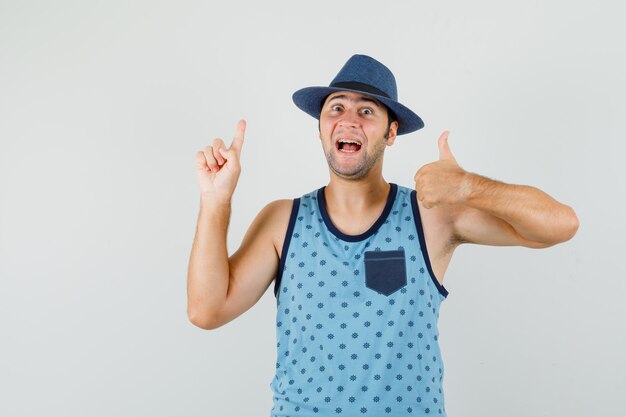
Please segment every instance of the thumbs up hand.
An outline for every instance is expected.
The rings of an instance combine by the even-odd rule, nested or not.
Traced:
[[[447,141],[449,132],[445,130],[438,139],[439,155],[439,160],[422,166],[416,173],[414,177],[416,193],[418,198],[427,209],[443,205],[458,204],[463,204],[466,200],[469,190],[467,178],[469,174],[459,166],[451,151]]]

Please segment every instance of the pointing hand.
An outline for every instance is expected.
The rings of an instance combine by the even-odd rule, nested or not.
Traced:
[[[246,126],[246,120],[240,120],[237,125],[236,132],[231,144],[229,148],[226,148],[223,140],[219,138],[214,139],[213,144],[208,146],[202,151],[196,152],[196,170],[197,178],[201,194],[223,202],[228,202],[233,194],[241,171],[240,162],[240,158],[241,150],[243,145]]]

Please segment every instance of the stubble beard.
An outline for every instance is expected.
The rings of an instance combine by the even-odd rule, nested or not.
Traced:
[[[358,164],[349,168],[341,166],[336,159],[332,149],[325,154],[329,167],[336,175],[343,178],[356,180],[361,179],[367,176],[375,164],[383,157],[386,144],[386,138],[375,148],[374,148],[371,154],[366,153],[368,148],[364,147],[358,151],[360,152],[364,152],[365,157],[360,160]]]

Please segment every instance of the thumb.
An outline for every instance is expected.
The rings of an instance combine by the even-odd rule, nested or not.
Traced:
[[[448,137],[449,131],[444,131],[441,135],[438,140],[439,154],[439,160],[452,160],[456,161],[451,151],[447,141]]]
[[[233,161],[236,157],[237,155],[235,150],[231,147],[230,149],[220,148],[219,151],[222,156],[226,161],[227,162]]]

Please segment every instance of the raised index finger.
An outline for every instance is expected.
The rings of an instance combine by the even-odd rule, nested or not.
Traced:
[[[245,131],[246,127],[246,122],[243,118],[238,122],[235,135],[231,144],[231,148],[235,150],[238,156],[240,155],[244,140]]]

